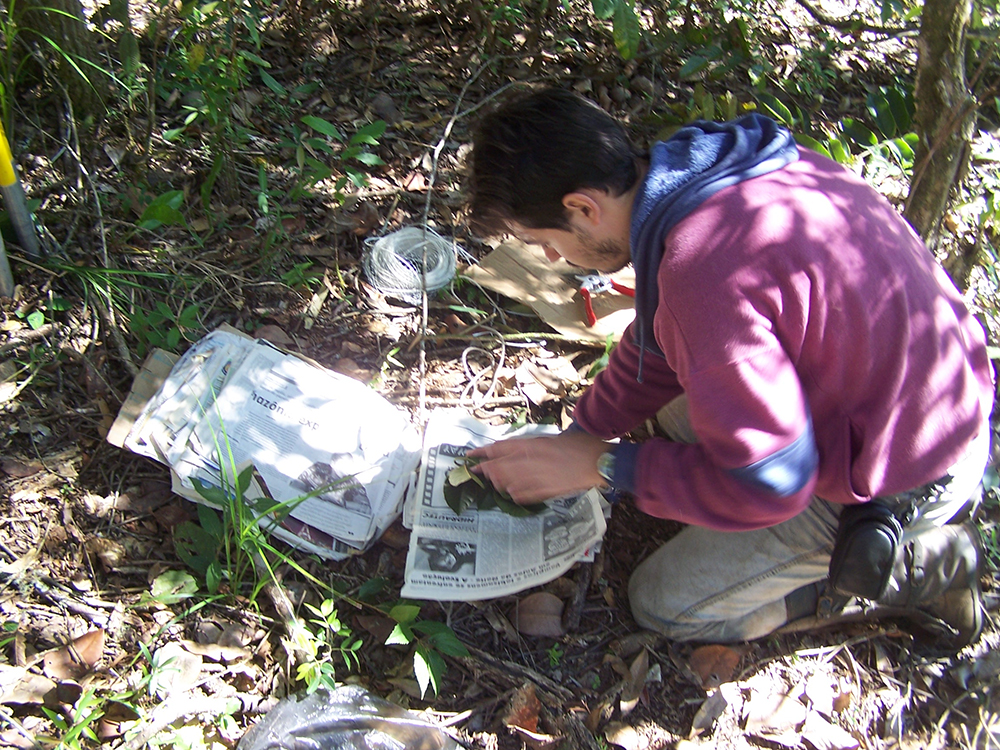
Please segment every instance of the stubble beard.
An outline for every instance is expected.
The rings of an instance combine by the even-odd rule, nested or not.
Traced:
[[[623,246],[621,242],[614,239],[608,238],[596,242],[588,232],[576,230],[576,234],[581,246],[594,261],[593,267],[603,273],[615,273],[629,264],[631,260],[628,248]]]
[[[630,255],[627,249],[623,248],[619,242],[608,239],[596,244],[594,252],[597,257],[608,260],[611,265],[603,269],[605,273],[614,273],[624,268],[630,261]]]

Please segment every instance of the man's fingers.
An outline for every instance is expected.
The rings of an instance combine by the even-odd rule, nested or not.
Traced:
[[[512,474],[504,469],[503,465],[498,467],[499,459],[478,464],[474,469],[483,476],[497,489],[510,495],[514,502],[521,504],[528,502],[541,502],[530,493],[525,491],[528,489],[518,484],[519,477],[517,473]]]

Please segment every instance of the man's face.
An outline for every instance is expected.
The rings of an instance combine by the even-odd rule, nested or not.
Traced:
[[[628,245],[617,237],[597,238],[586,229],[571,224],[570,229],[530,229],[516,224],[511,224],[511,233],[526,244],[541,246],[547,259],[553,262],[562,258],[575,267],[588,270],[592,269],[605,273],[613,273],[620,270],[630,262],[630,254]]]

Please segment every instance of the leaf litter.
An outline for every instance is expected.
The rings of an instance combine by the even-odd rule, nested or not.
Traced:
[[[232,748],[241,731],[204,729],[223,716],[237,717],[242,730],[294,685],[289,676],[281,619],[267,600],[207,602],[202,609],[253,635],[234,644],[196,638],[207,631],[191,606],[201,585],[178,561],[171,537],[177,526],[195,517],[190,505],[172,498],[164,470],[104,445],[107,419],[129,387],[130,371],[102,338],[107,322],[80,296],[71,312],[33,332],[14,313],[39,309],[52,287],[52,277],[18,265],[21,296],[6,311],[0,344],[25,364],[54,351],[23,392],[11,384],[24,376],[3,362],[0,402],[7,410],[0,446],[6,512],[0,530],[0,619],[13,626],[1,632],[0,707],[19,724],[4,726],[0,743],[30,747],[30,737],[52,731],[41,705],[68,713],[91,684],[124,689],[147,678],[143,719],[122,703],[110,703],[100,734],[120,747],[139,747],[143,734],[122,740],[129,729],[181,727]],[[997,726],[995,654],[1000,648],[992,621],[982,642],[955,662],[940,664],[911,653],[907,636],[887,626],[765,639],[735,654],[716,648],[705,666],[693,652],[678,660],[655,636],[627,654],[613,649],[635,633],[624,594],[631,568],[678,529],[622,505],[612,517],[604,549],[596,556],[579,627],[564,630],[565,593],[531,592],[504,601],[428,607],[427,616],[447,623],[480,653],[450,660],[440,697],[421,699],[405,648],[384,646],[386,619],[345,607],[341,614],[366,638],[355,677],[395,702],[473,714],[465,729],[470,747],[511,747],[505,724],[524,746],[539,747],[568,735],[558,721],[581,712],[594,734],[629,750],[700,745],[719,747],[882,747],[895,739],[918,738],[929,748],[958,740],[971,715],[983,726]],[[419,324],[414,310],[377,297],[359,274],[360,236],[420,220],[430,176],[428,154],[471,71],[470,46],[448,38],[454,20],[439,18],[416,26],[402,10],[387,7],[377,27],[353,18],[351,32],[336,35],[328,25],[320,75],[344,84],[322,92],[308,108],[329,119],[358,120],[368,109],[397,124],[387,162],[355,205],[303,204],[281,223],[291,254],[314,262],[331,284],[300,289],[275,283],[276,273],[252,277],[267,247],[242,200],[216,209],[227,224],[212,236],[214,224],[198,215],[189,226],[209,238],[197,249],[176,235],[162,245],[140,234],[110,249],[122,263],[157,255],[174,279],[198,275],[203,308],[372,385],[400,405],[416,409],[420,386],[431,403],[453,404],[469,379],[457,360],[466,340],[443,337],[426,348],[430,365],[425,383],[417,384]],[[559,403],[577,398],[601,349],[539,336],[507,362],[506,388],[483,413],[497,421],[564,419]],[[662,70],[646,61],[618,61],[608,40],[581,17],[566,17],[570,32],[587,44],[549,53],[574,72],[571,82],[640,126],[649,104],[627,91],[663,90]],[[540,326],[504,298],[467,299],[450,291],[430,302],[430,324],[452,336],[468,336],[452,317],[456,308],[474,324],[491,322],[515,337]],[[309,571],[352,592],[379,578],[399,582],[406,548],[389,543],[334,568],[307,563]],[[448,227],[457,209],[459,148],[449,143],[436,186],[434,213]],[[509,78],[529,78],[531,59],[506,59],[469,88],[477,102],[493,95]],[[158,154],[153,167],[197,193],[185,156]],[[133,158],[123,133],[104,152],[116,170]],[[295,603],[318,594],[284,569],[282,582]],[[276,74],[296,78],[295,62],[271,39]],[[156,194],[131,185],[122,188],[140,215]],[[241,103],[250,118],[270,94],[263,89]],[[117,179],[110,169],[100,174],[113,191]],[[49,228],[72,229],[69,221],[56,217]],[[504,714],[517,695],[524,708]],[[151,675],[140,642],[158,669]],[[81,265],[93,258],[77,250]],[[256,202],[249,184],[246,205]]]

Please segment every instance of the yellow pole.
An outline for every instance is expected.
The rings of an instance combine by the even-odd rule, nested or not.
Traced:
[[[0,125],[0,193],[21,245],[26,254],[35,259],[40,258],[40,250],[33,222],[27,207],[26,197],[22,186],[17,177],[11,151],[1,123]]]

